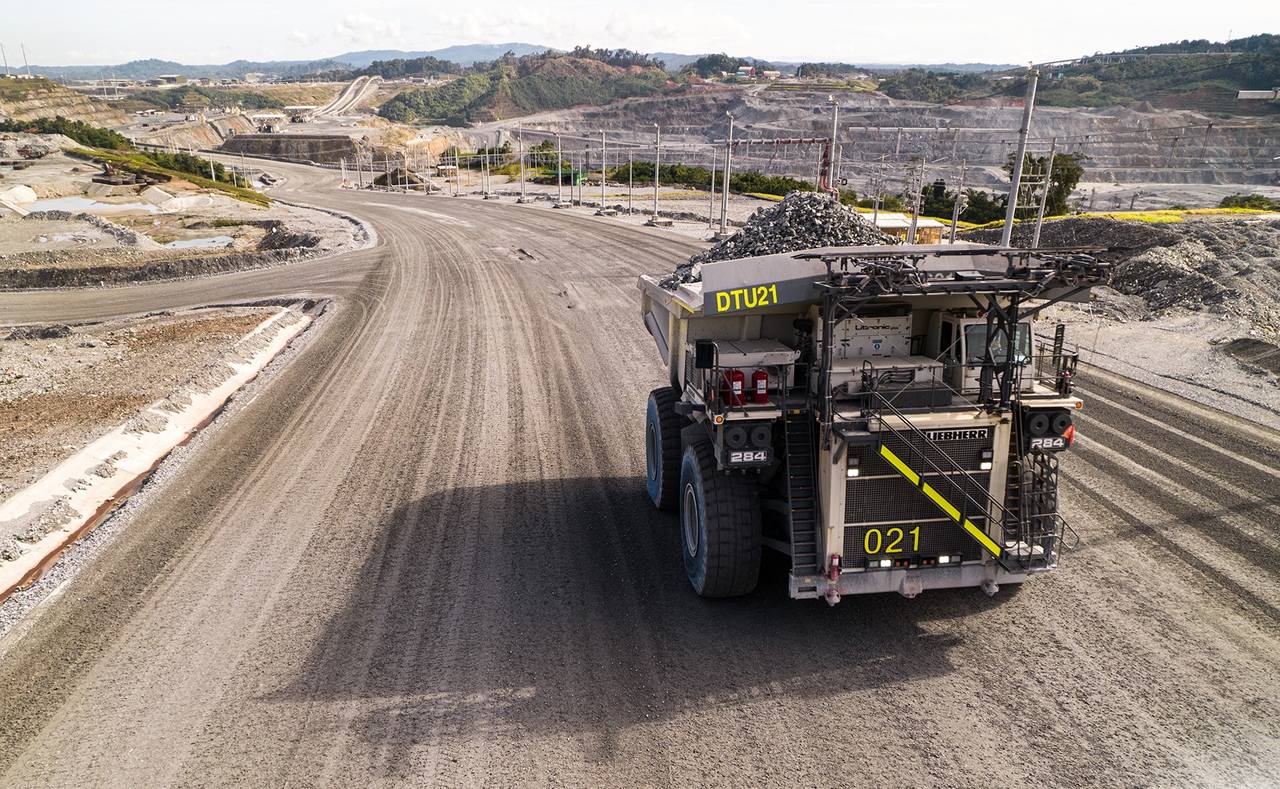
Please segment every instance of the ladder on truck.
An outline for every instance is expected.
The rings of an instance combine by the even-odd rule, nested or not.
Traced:
[[[811,576],[819,573],[818,538],[818,522],[819,516],[814,433],[816,425],[812,410],[806,405],[784,403],[783,416],[786,457],[786,478],[788,501],[788,519],[793,577]]]

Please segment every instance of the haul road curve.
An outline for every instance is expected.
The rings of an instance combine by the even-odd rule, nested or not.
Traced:
[[[1107,377],[1088,378],[1082,443],[1065,461],[1065,513],[1083,540],[1058,573],[989,599],[976,590],[847,599],[836,607],[786,599],[784,563],[769,561],[759,591],[743,600],[705,601],[691,594],[681,572],[675,518],[652,511],[642,491],[644,396],[664,378],[636,309],[635,275],[667,269],[692,246],[675,237],[547,211],[470,200],[338,193],[315,170],[281,166],[297,199],[354,212],[377,228],[377,247],[326,261],[206,279],[109,290],[0,296],[8,320],[79,320],[179,306],[298,293],[335,298],[299,357],[194,452],[114,543],[0,648],[0,786],[618,785],[1266,785],[1280,775],[1280,534],[1280,443],[1275,434]]]

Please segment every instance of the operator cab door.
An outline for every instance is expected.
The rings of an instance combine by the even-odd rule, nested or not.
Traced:
[[[962,363],[963,355],[962,333],[958,321],[942,315],[937,336],[938,342],[938,351],[932,355],[944,364],[944,380],[946,385],[957,392],[964,392],[966,370]]]
[[[979,392],[981,371],[987,348],[987,323],[985,319],[962,319],[957,321],[954,330],[959,333],[959,340],[955,345],[959,347],[963,364],[957,368],[958,378],[962,376],[960,391],[968,395]],[[1027,389],[1032,385],[1031,353],[1031,326],[1029,322],[1020,322],[1016,331],[1014,361],[1023,366],[1020,375],[1022,388]],[[1004,333],[997,331],[992,342],[992,356],[997,363],[1005,361],[1009,352],[1007,339]]]

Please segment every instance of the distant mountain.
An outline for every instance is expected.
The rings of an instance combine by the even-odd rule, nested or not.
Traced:
[[[910,69],[921,69],[938,73],[975,73],[1003,71],[1025,67],[1014,64],[976,63],[918,63],[912,64],[858,63],[859,68],[872,72],[881,72],[904,71]]]
[[[246,74],[258,73],[282,76],[297,76],[339,67],[345,65],[332,60],[294,61],[265,61],[261,62],[240,60],[225,64],[194,65],[155,59],[145,59],[114,65],[58,66],[32,66],[31,71],[56,80],[130,79],[145,80],[164,75],[177,74],[190,78],[209,78],[242,79]]]
[[[668,72],[679,72],[684,66],[690,64],[707,53],[693,54],[686,54],[663,52],[646,53],[652,58],[663,61]]]
[[[179,74],[191,78],[216,78],[239,79],[252,72],[283,77],[295,77],[334,70],[366,68],[375,61],[431,57],[468,66],[476,62],[495,60],[510,51],[517,56],[561,51],[544,45],[516,42],[457,45],[431,50],[370,50],[347,52],[333,57],[313,60],[258,61],[238,60],[230,63],[193,65],[158,59],[143,59],[115,65],[56,66],[32,66],[32,71],[57,80],[83,80],[112,78],[145,80],[168,74]],[[921,67],[936,72],[966,73],[1009,69],[1010,65],[975,63],[947,64],[859,64],[859,68],[875,71],[895,71]],[[670,72],[676,72],[704,55],[654,51],[649,56],[663,61]],[[785,71],[794,71],[799,62],[769,61]],[[743,57],[744,61],[757,62],[759,58]]]
[[[330,59],[358,68],[365,68],[375,61],[383,61],[431,57],[464,65],[470,65],[478,61],[492,61],[511,51],[517,56],[540,53],[553,50],[549,46],[512,42],[511,43],[456,45],[434,50],[420,51],[385,50],[370,50],[344,53]]]
[[[864,63],[853,62],[848,64],[852,68],[872,72],[888,72],[919,68],[941,73],[976,73],[990,71],[1001,71],[1017,67],[1007,64],[977,63],[904,64]],[[688,54],[661,52],[648,53],[650,57],[663,61],[668,71],[677,72],[687,65],[706,55],[708,53]],[[743,56],[738,59],[749,62],[766,62],[787,73],[792,73],[805,61],[789,61]]]

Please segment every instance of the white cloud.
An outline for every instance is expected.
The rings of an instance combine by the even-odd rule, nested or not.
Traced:
[[[343,17],[335,26],[334,31],[337,36],[349,43],[363,45],[377,45],[381,47],[402,43],[403,38],[401,24],[398,19],[380,19],[364,13],[355,13]]]

